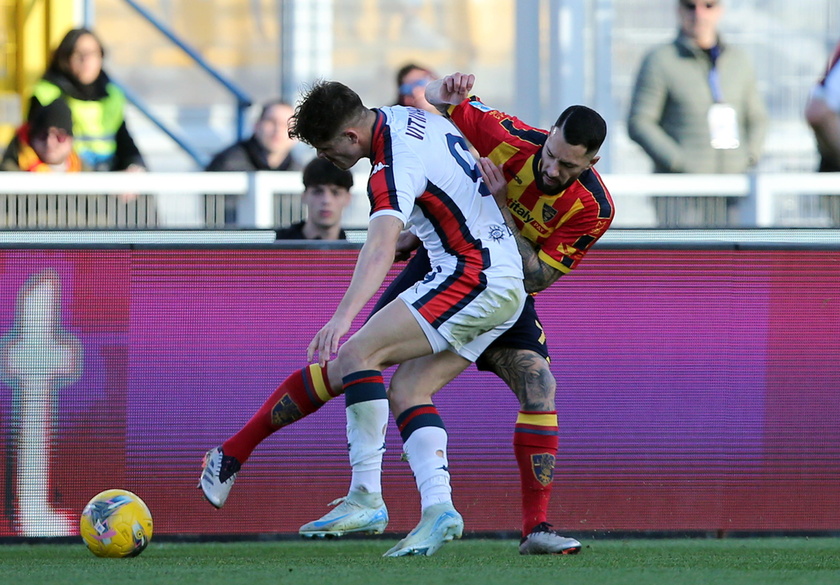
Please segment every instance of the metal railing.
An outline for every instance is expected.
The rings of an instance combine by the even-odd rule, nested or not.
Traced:
[[[208,206],[217,205],[221,196],[235,196],[237,223],[224,227],[269,229],[303,219],[305,211],[299,200],[303,187],[300,172],[154,173],[115,173],[34,174],[32,173],[2,173],[0,184],[0,227],[13,228],[113,227],[118,228],[217,228],[223,225],[208,212]],[[691,227],[763,228],[768,227],[840,227],[840,173],[767,174],[750,175],[601,175],[616,202],[616,227],[678,227],[658,221],[634,224],[633,212],[664,197],[687,203],[703,199],[710,199],[729,206],[732,213],[726,226],[697,223]],[[361,172],[354,177],[353,200],[344,215],[344,226],[350,229],[366,229],[369,209],[365,188],[367,177]],[[74,203],[73,211],[101,218],[87,223],[77,218],[73,227],[60,213],[44,211],[45,207],[68,205],[68,198],[101,197],[87,200],[87,207]],[[145,200],[142,218],[130,209],[139,199]]]
[[[157,17],[134,0],[122,0],[130,7],[181,50],[202,70],[215,80],[229,93],[236,99],[236,133],[237,139],[245,138],[246,130],[245,123],[248,109],[254,101],[232,81],[224,76],[205,60],[202,56],[179,37]],[[185,136],[169,127],[140,97],[125,84],[116,79],[112,75],[112,80],[123,90],[127,98],[141,113],[166,134],[202,168],[209,162],[209,158],[193,145]],[[93,19],[93,9],[91,0],[86,0],[84,8],[84,20],[88,27]]]

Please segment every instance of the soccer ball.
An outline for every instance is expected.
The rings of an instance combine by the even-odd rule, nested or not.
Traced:
[[[152,538],[153,528],[152,516],[148,508],[141,498],[129,491],[120,489],[111,489],[102,492],[93,497],[84,508],[80,521],[80,533],[89,550],[96,556],[118,558],[137,556],[144,550]]]

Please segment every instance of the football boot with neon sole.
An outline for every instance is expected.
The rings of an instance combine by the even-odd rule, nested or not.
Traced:
[[[552,529],[550,524],[543,522],[536,526],[526,537],[522,538],[519,548],[520,555],[545,555],[549,554],[560,555],[565,555],[576,554],[581,550],[581,546],[580,542],[572,538],[564,537],[560,535]]]
[[[463,520],[450,501],[430,506],[424,510],[419,524],[403,539],[382,556],[386,557],[419,556],[431,556],[447,542],[462,537],[464,525]]]
[[[204,458],[203,469],[198,487],[202,489],[205,498],[217,509],[223,506],[235,482],[236,476],[241,467],[240,462],[234,457],[224,455],[222,447],[217,447],[208,451]]]
[[[380,493],[370,493],[354,490],[346,496],[335,500],[328,505],[336,507],[319,519],[308,523],[300,527],[299,534],[307,538],[339,537],[350,533],[381,534],[387,526],[389,519],[388,512]]]

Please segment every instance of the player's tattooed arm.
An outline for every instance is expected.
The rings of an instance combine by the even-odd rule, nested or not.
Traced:
[[[529,293],[540,292],[552,284],[562,275],[560,271],[540,260],[537,249],[531,241],[521,235],[507,204],[507,182],[504,177],[502,165],[496,165],[488,157],[481,157],[478,161],[481,174],[486,186],[490,191],[501,212],[509,231],[515,239],[523,264],[525,290]]]
[[[538,250],[533,243],[522,235],[517,228],[513,217],[509,209],[505,206],[500,208],[508,228],[515,239],[522,260],[524,276],[524,286],[527,293],[536,293],[546,289],[558,279],[563,273],[539,259]]]

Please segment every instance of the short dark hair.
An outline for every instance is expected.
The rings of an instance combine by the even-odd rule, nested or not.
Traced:
[[[594,110],[582,105],[573,105],[564,110],[553,125],[562,131],[565,141],[572,145],[583,145],[588,153],[595,153],[602,145],[607,135],[607,125],[603,118]]]
[[[367,111],[358,94],[340,82],[323,80],[317,82],[303,95],[290,120],[289,135],[311,146],[321,145],[335,138],[341,131],[363,115]]]
[[[337,167],[327,159],[316,157],[307,164],[304,169],[302,174],[304,187],[308,189],[309,187],[323,185],[333,185],[350,190],[353,185],[353,176],[351,172]]]
[[[52,102],[38,109],[34,114],[30,123],[29,131],[30,137],[41,135],[45,133],[52,127],[64,130],[68,136],[73,136],[73,126],[71,109],[63,98],[59,97]]]

